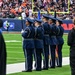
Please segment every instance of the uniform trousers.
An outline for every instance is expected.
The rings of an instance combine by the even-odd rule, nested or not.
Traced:
[[[33,50],[35,49],[31,48],[33,49],[25,49],[26,62],[25,66],[26,70],[32,70],[32,66],[33,58]]]
[[[44,45],[43,56],[44,54],[44,67],[42,68],[48,69],[49,59],[49,45]]]
[[[42,53],[42,49],[40,48],[36,48],[35,51],[35,58],[36,64],[35,68],[36,66],[36,70],[41,70],[42,57],[41,54]]]

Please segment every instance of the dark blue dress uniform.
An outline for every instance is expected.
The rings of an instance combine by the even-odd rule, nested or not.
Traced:
[[[36,71],[41,71],[41,68],[42,58],[41,54],[43,50],[44,46],[43,45],[43,41],[44,31],[42,26],[40,25],[37,27],[35,27],[35,41],[34,39],[35,47],[35,58],[36,64],[35,68],[36,66]],[[34,21],[41,23],[42,21],[37,19]]]
[[[57,27],[59,27],[60,31],[58,35],[57,35],[58,47],[57,45],[58,49],[58,54],[57,65],[58,67],[62,67],[62,49],[64,42],[63,37],[64,29],[61,25],[62,24],[62,20],[57,18],[58,22],[59,20],[60,25]]]
[[[31,24],[27,26],[22,34],[22,36],[24,39],[24,45],[25,49],[26,63],[26,71],[30,72],[31,70],[32,72],[32,63],[33,59],[32,61],[33,57],[32,56],[34,48],[34,40],[35,30],[33,26],[31,25],[33,22],[31,19],[27,18],[27,21]]]
[[[44,40],[43,38],[44,44],[44,48],[43,52],[44,58],[44,65],[43,69],[46,70],[48,69],[49,56],[49,48],[50,40],[49,36],[50,30],[50,24],[49,26],[48,22],[44,22],[43,26],[44,30]],[[42,16],[46,18],[49,19],[49,16],[47,15],[44,15]]]
[[[50,25],[51,27],[50,40],[50,49],[51,57],[50,66],[51,68],[55,68],[55,52],[56,46],[58,43],[56,36],[59,32],[59,28],[55,25],[55,23],[52,24]],[[56,19],[52,17],[51,18],[50,16],[51,21],[52,19],[54,23],[56,21]]]

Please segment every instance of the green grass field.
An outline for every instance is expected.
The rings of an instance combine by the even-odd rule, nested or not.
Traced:
[[[7,63],[9,64],[13,63],[17,63],[25,61],[24,54],[23,56],[22,43],[22,39],[21,34],[16,34],[6,33],[8,34],[3,34],[4,36],[5,42],[6,40],[7,53]],[[68,57],[69,55],[69,47],[67,45],[67,35],[64,35],[64,45],[62,50],[63,56],[64,57]]]
[[[22,47],[22,41],[21,34],[13,34],[7,33],[9,34],[4,34],[5,42],[6,40],[7,53],[7,62],[8,64],[15,63],[23,62],[24,61],[24,57]],[[10,41],[11,41],[11,42],[10,43]],[[13,43],[13,41],[14,41],[14,42]]]
[[[6,33],[8,34],[3,34],[4,36],[5,42],[6,40],[7,54],[7,64],[15,63],[24,62],[25,60],[23,53],[22,46],[22,39],[21,34],[16,34]],[[70,75],[70,67],[68,66],[63,66],[62,68],[50,69],[46,71],[42,70],[44,71],[38,72],[34,71],[30,73],[26,73],[25,71],[25,73],[21,73],[9,74],[7,75]],[[69,47],[67,45],[67,35],[62,36],[64,37],[64,45],[62,50],[63,56],[64,57],[68,57],[69,55]]]
[[[63,66],[65,67],[52,69],[47,70],[43,70],[40,72],[34,71],[29,73],[28,71],[28,73],[26,72],[17,73],[13,74],[7,74],[10,75],[70,75],[71,73],[70,74],[70,70],[69,66]]]

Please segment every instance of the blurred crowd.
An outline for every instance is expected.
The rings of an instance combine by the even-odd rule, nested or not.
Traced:
[[[32,13],[32,4],[32,0],[0,0],[0,18],[21,18],[21,16],[24,20],[26,17],[37,17],[37,15]],[[41,12],[45,12],[50,11],[51,12],[56,10],[58,12],[68,12],[68,11],[71,13],[67,14],[57,14],[57,16],[63,19],[72,19],[75,15],[75,0],[70,0],[70,6],[69,7],[71,8],[68,9],[68,0],[33,0],[34,5],[33,6],[34,6],[33,9],[34,13],[36,10],[37,12],[39,8]]]
[[[30,15],[29,11],[32,12],[32,5],[31,0],[0,0],[0,17],[5,18],[17,18],[21,16],[23,16],[23,18],[24,18]]]
[[[68,10],[68,0],[34,0],[34,11],[38,11],[39,8],[42,12],[48,11],[51,12],[55,10],[55,8],[57,12],[67,12]]]

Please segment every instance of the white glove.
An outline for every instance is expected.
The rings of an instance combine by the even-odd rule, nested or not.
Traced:
[[[22,29],[21,33],[23,33],[25,31]]]

